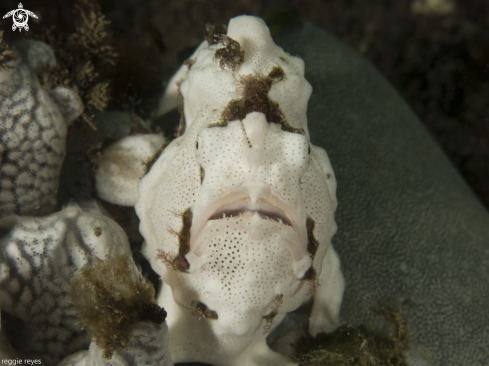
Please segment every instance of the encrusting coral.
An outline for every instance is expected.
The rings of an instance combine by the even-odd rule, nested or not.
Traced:
[[[69,296],[71,284],[78,269],[93,262],[96,258],[105,259],[123,254],[132,255],[126,235],[120,226],[101,212],[98,205],[94,203],[88,203],[81,208],[75,204],[70,204],[58,213],[43,217],[9,217],[0,221],[1,228],[10,232],[0,241],[0,302],[4,318],[6,313],[20,321],[21,326],[6,327],[5,331],[14,348],[27,357],[37,357],[47,364],[55,364],[69,354],[88,347],[90,339],[77,323],[78,316]]]
[[[90,337],[77,325],[78,315],[67,295],[75,272],[85,264],[119,254],[131,255],[127,238],[121,228],[94,206],[81,209],[76,204],[70,204],[58,213],[52,214],[55,208],[61,168],[65,157],[68,123],[80,117],[90,125],[93,111],[105,109],[108,99],[108,83],[100,77],[100,64],[112,64],[115,55],[108,43],[107,23],[93,2],[82,0],[75,3],[81,15],[72,32],[62,32],[54,27],[33,35],[50,43],[28,39],[17,42],[12,50],[2,41],[0,45],[0,115],[1,119],[0,176],[2,182],[0,194],[1,239],[0,246],[0,303],[2,310],[1,356],[37,357],[45,364],[55,364],[68,354],[88,348]],[[152,356],[157,364],[171,362],[168,353],[160,344],[165,344],[167,329],[159,324],[163,318],[160,309],[149,306],[144,308],[130,332],[123,364]],[[100,359],[96,349],[91,347],[90,356],[92,361]],[[144,164],[139,165],[143,175],[145,170]],[[152,155],[152,149],[147,155],[148,161]]]
[[[75,92],[62,86],[51,89],[46,89],[40,86],[36,75],[40,70],[55,67],[56,61],[52,49],[41,41],[25,40],[16,44],[15,60],[6,63],[7,68],[0,68],[0,178],[2,183],[0,189],[0,217],[11,214],[40,216],[52,213],[56,205],[56,199],[59,183],[59,176],[65,155],[68,123],[79,116],[83,109]]]
[[[132,327],[135,323],[143,321],[150,321],[157,324],[163,323],[166,317],[166,312],[156,304],[154,287],[142,276],[131,258],[125,255],[121,255],[104,261],[94,258],[94,263],[83,267],[77,274],[72,284],[70,295],[75,307],[78,311],[81,323],[88,327],[93,341],[103,352],[103,358],[107,360],[111,359],[114,351],[125,348],[129,343],[132,335]]]

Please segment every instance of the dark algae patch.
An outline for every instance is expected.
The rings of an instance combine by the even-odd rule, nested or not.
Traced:
[[[155,300],[155,289],[140,273],[132,259],[125,255],[121,255],[104,261],[94,257],[94,264],[82,267],[77,274],[71,288],[70,295],[75,308],[78,312],[81,323],[89,329],[92,339],[102,351],[104,359],[111,360],[114,351],[125,347],[131,339],[132,325],[137,322],[144,321],[150,321],[160,324],[166,319],[166,311],[159,307]]]
[[[38,10],[43,21],[36,25],[33,37],[45,42],[51,46],[56,57],[57,65],[53,68],[45,68],[41,71],[39,80],[42,86],[48,89],[52,89],[60,85],[76,91],[83,105],[83,112],[79,119],[95,129],[93,118],[94,113],[105,110],[110,100],[110,81],[102,76],[104,69],[116,66],[117,55],[111,44],[111,34],[109,30],[109,22],[102,13],[99,4],[93,0],[77,0],[73,2],[59,2],[59,7],[51,16],[53,4],[46,4]],[[70,16],[59,16],[53,19],[57,11]]]
[[[203,318],[207,319],[216,320],[218,319],[218,315],[216,311],[210,310],[204,303],[200,302],[198,302],[192,312],[192,315],[199,318]]]
[[[170,143],[164,143],[152,157],[146,162],[145,163],[145,171],[144,175],[146,175],[150,170],[153,165],[159,157],[163,151],[168,145]]]
[[[308,217],[306,221],[306,224],[308,239],[307,249],[310,254],[310,255],[313,260],[316,254],[316,253],[319,246],[319,242],[317,240],[314,235],[315,222],[312,218]]]
[[[371,308],[374,327],[369,327],[365,325],[355,326],[348,324],[342,326],[330,334],[321,333],[315,338],[309,336],[301,339],[295,346],[295,356],[302,366],[357,366],[408,366],[405,353],[409,348],[408,334],[409,330],[407,322],[400,310],[390,305],[379,302]],[[382,326],[376,326],[379,319],[383,319]]]
[[[178,270],[182,272],[187,272],[190,266],[185,256],[189,253],[190,249],[190,231],[192,223],[193,214],[190,207],[182,214],[182,219],[183,225],[179,237],[179,252],[175,260],[175,264]]]
[[[275,301],[272,307],[272,311],[267,315],[263,317],[266,321],[263,334],[268,334],[271,330],[273,326],[275,317],[278,315],[278,311],[283,302],[283,294],[277,294],[275,297]]]
[[[224,46],[215,50],[214,60],[219,62],[220,67],[223,69],[227,68],[234,71],[244,62],[244,52],[241,48],[240,43],[226,35],[219,34],[215,34],[214,39],[215,43],[219,43]]]
[[[283,118],[283,113],[279,110],[278,103],[271,101],[268,95],[273,82],[273,79],[268,76],[250,74],[248,75],[240,76],[238,80],[240,85],[242,98],[240,99],[234,99],[230,101],[225,109],[222,113],[220,122],[226,124],[230,121],[237,120],[243,120],[249,112],[260,112],[266,115],[268,121],[276,121],[278,116],[279,121]]]
[[[190,265],[187,260],[185,256],[190,250],[190,230],[192,223],[192,219],[193,215],[190,207],[181,215],[177,214],[177,215],[182,217],[182,228],[179,233],[171,229],[170,229],[172,233],[178,236],[179,246],[179,250],[178,254],[174,257],[167,253],[162,250],[158,249],[158,254],[156,258],[162,260],[170,265],[174,270],[182,272],[187,273],[190,267]]]
[[[315,269],[311,266],[305,273],[301,280],[306,281],[312,281],[316,279],[317,274]]]
[[[303,129],[294,128],[287,122],[281,109],[278,103],[270,98],[268,94],[273,84],[281,81],[285,78],[285,74],[282,68],[278,66],[274,66],[268,75],[250,74],[242,76],[238,76],[238,80],[240,87],[241,98],[231,100],[221,114],[219,122],[209,125],[209,127],[226,127],[229,121],[241,120],[245,119],[246,115],[253,112],[259,112],[264,114],[268,122],[278,123],[284,131],[301,134],[305,133]]]

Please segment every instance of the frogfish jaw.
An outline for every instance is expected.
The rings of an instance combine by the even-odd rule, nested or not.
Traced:
[[[307,255],[307,235],[304,214],[298,213],[296,209],[273,193],[268,183],[257,181],[244,181],[233,191],[213,201],[206,207],[202,208],[198,205],[193,208],[193,218],[190,239],[190,251],[199,258],[208,245],[211,236],[222,235],[224,231],[218,232],[220,226],[228,226],[236,221],[235,219],[257,217],[261,219],[248,220],[246,230],[253,240],[258,240],[264,235],[263,228],[265,224],[263,220],[279,223],[276,230],[290,246],[291,250],[296,261],[299,261]]]
[[[241,210],[240,214],[218,217],[212,214],[207,222],[197,235],[195,246],[186,257],[190,265],[189,273],[184,275],[190,293],[199,294],[198,301],[216,313],[217,319],[210,321],[216,335],[248,336],[268,333],[274,324],[274,317],[296,309],[302,302],[308,291],[308,286],[303,286],[301,279],[311,265],[312,261],[309,255],[302,255],[304,249],[299,237],[286,215],[283,220],[276,212],[277,208],[259,204],[255,206],[249,205],[244,201],[232,206],[234,211]],[[223,209],[228,210],[228,204]]]

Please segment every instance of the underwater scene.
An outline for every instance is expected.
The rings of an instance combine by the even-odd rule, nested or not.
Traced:
[[[144,365],[283,366],[422,366],[489,365],[489,2],[482,0],[147,0],[46,0],[22,2],[5,0],[0,5],[0,295],[0,365],[115,366]]]

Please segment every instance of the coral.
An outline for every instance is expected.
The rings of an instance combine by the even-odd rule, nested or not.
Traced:
[[[107,105],[108,99],[108,92],[109,82],[103,82],[97,84],[87,92],[87,106],[99,111],[103,111]]]
[[[75,366],[102,365],[123,366],[134,365],[169,366],[173,365],[169,350],[168,328],[165,322],[166,312],[156,304],[154,297],[155,293],[154,288],[141,274],[131,257],[123,254],[106,260],[95,259],[93,264],[84,266],[76,275],[70,291],[70,296],[80,316],[80,322],[89,328],[92,342],[88,350],[81,351],[65,358],[58,366]]]
[[[19,319],[4,330],[14,347],[26,357],[36,357],[41,359],[43,363],[54,364],[69,354],[87,347],[90,339],[77,323],[78,316],[69,296],[71,285],[77,271],[85,265],[91,263],[98,258],[104,259],[123,254],[130,255],[129,243],[121,227],[102,213],[97,205],[93,203],[80,207],[72,203],[59,212],[42,218],[26,217],[15,217],[1,220],[1,228],[11,232],[1,241],[0,254],[0,301],[2,309],[2,319],[6,314]]]
[[[52,89],[57,86],[61,85],[76,91],[80,97],[84,107],[80,119],[95,129],[92,115],[97,111],[104,111],[110,99],[109,82],[101,76],[104,67],[115,65],[117,55],[109,43],[110,37],[108,30],[108,23],[96,2],[89,0],[79,0],[72,4],[66,5],[62,3],[62,8],[74,6],[77,10],[77,17],[74,22],[74,29],[64,26],[67,29],[63,32],[52,26],[40,30],[35,36],[52,46],[58,62],[55,68],[42,70],[40,77],[42,86]]]
[[[166,312],[156,304],[154,288],[140,273],[132,259],[125,255],[121,255],[104,261],[95,258],[94,263],[81,268],[73,281],[70,293],[71,298],[83,324],[90,328],[90,334],[95,343],[103,352],[103,358],[110,360],[114,351],[123,348],[128,345],[132,335],[132,325],[137,322],[148,320],[160,325],[166,318]]]
[[[110,360],[104,359],[102,350],[98,347],[96,343],[92,342],[88,351],[81,351],[67,357],[61,362],[57,366],[123,366],[137,365],[158,366],[173,366],[168,348],[168,328],[164,322],[159,324],[149,321],[141,321],[133,324],[130,339],[123,349],[115,350]]]
[[[61,167],[65,156],[67,129],[67,123],[80,115],[82,108],[76,93],[61,86],[51,90],[45,90],[39,84],[36,74],[40,69],[56,65],[56,60],[50,47],[42,42],[28,40],[17,43],[16,62],[10,62],[8,70],[0,69],[0,177],[2,183],[0,190],[0,216],[12,214],[41,216],[52,213],[55,207]]]

